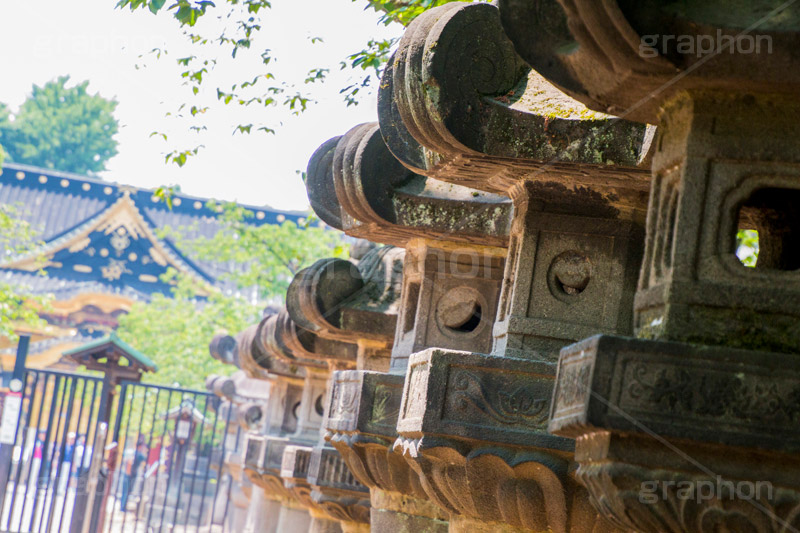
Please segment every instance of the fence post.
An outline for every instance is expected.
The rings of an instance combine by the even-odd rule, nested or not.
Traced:
[[[94,517],[94,505],[101,499],[91,496],[96,493],[105,451],[105,445],[108,427],[107,423],[100,422],[95,437],[95,441],[93,447],[93,454],[88,479],[87,492],[90,496],[87,501],[87,505],[84,518]],[[81,533],[89,533],[92,523],[92,519],[83,519]]]
[[[20,335],[12,378],[9,384],[10,391],[3,400],[2,419],[0,426],[0,513],[4,507],[7,485],[13,457],[13,453],[21,411],[22,397],[25,375],[25,368],[30,339],[29,335]],[[13,408],[11,403],[12,399],[15,404]],[[5,431],[7,425],[12,427]]]

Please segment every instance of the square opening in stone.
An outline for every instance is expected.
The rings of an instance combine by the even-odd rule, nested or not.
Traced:
[[[790,271],[800,269],[800,213],[797,208],[800,204],[800,189],[770,188],[762,188],[753,192],[750,197],[741,204],[738,212],[735,243],[735,252],[742,264],[760,269]]]

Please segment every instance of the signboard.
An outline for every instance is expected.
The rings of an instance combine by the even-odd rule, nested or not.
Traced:
[[[3,399],[2,416],[0,423],[0,444],[14,444],[17,431],[17,426],[22,404],[22,394],[19,392],[8,392]]]
[[[191,421],[187,420],[178,420],[176,430],[176,437],[179,439],[187,440],[190,435],[191,425]]]

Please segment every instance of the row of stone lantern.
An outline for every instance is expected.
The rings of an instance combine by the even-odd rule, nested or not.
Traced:
[[[379,123],[359,125],[320,146],[309,162],[306,184],[313,209],[326,223],[352,236],[384,244],[350,260],[322,260],[297,275],[288,291],[286,309],[239,335],[239,365],[255,379],[270,379],[265,430],[248,438],[244,469],[276,504],[270,515],[284,517],[292,505],[315,517],[311,526],[278,518],[279,531],[359,530],[417,532],[793,531],[800,526],[800,471],[797,453],[800,389],[796,358],[800,344],[795,198],[798,189],[794,71],[776,68],[774,62],[790,63],[788,26],[764,30],[774,38],[776,57],[710,58],[708,70],[672,52],[646,58],[636,46],[657,21],[690,32],[720,29],[719,21],[704,11],[670,12],[655,3],[501,0],[498,4],[453,2],[426,12],[409,25],[384,73],[379,92]],[[761,254],[754,270],[737,262],[735,236],[739,228],[758,229]],[[734,11],[720,30],[730,34],[746,15]],[[770,491],[748,496],[737,489],[760,483]],[[295,427],[282,426],[293,411],[293,397],[300,403]],[[719,491],[706,498],[696,492],[709,481]]]
[[[236,480],[240,488],[232,493],[245,495],[246,504],[235,509],[231,519],[241,531],[277,531],[350,532],[369,530],[369,490],[356,480],[340,456],[322,437],[328,381],[332,371],[360,367],[387,370],[389,363],[389,351],[394,334],[404,250],[393,247],[378,247],[362,241],[352,247],[350,260],[333,259],[321,261],[301,271],[290,284],[286,309],[268,309],[262,321],[233,337],[220,335],[211,342],[210,353],[216,358],[235,365],[241,369],[230,378],[216,377],[209,379],[209,388],[232,404],[247,431],[238,452],[225,459],[231,473],[242,471]]]
[[[590,505],[588,493],[574,478],[574,441],[546,432],[560,348],[595,333],[632,333],[633,295],[642,253],[648,185],[647,165],[652,136],[647,127],[594,113],[559,92],[521,59],[503,30],[497,6],[455,3],[428,11],[409,26],[384,74],[379,95],[380,126],[358,126],[336,142],[332,165],[328,173],[309,170],[308,191],[317,213],[338,214],[327,222],[358,236],[362,229],[407,248],[402,304],[389,373],[353,371],[335,373],[328,436],[362,482],[371,488],[373,531],[435,531],[599,531],[610,527]],[[375,401],[393,391],[392,415],[379,425],[374,419]]]

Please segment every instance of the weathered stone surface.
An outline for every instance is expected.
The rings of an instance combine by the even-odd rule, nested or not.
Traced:
[[[411,356],[397,426],[399,436],[394,446],[396,452],[403,455],[417,474],[429,499],[451,514],[451,530],[544,531],[604,531],[608,527],[589,506],[587,493],[569,476],[573,441],[547,434],[547,423],[553,383],[553,364],[437,349],[430,349]]]
[[[237,406],[235,419],[240,427],[246,431],[257,427],[264,419],[264,410],[261,404],[250,402],[246,402]]]
[[[571,452],[573,445],[571,440],[551,436],[546,432],[554,377],[554,363],[517,360],[505,357],[487,356],[473,353],[430,349],[413,355],[410,360],[397,427],[399,434],[407,439],[422,439],[444,437],[477,442],[551,448],[555,451]]]
[[[287,310],[294,323],[301,329],[323,338],[348,343],[356,346],[356,361],[375,369],[388,370],[391,344],[393,340],[399,306],[404,250],[390,246],[369,249],[357,262],[338,259],[321,260],[297,274],[290,285],[287,295]],[[297,336],[300,340],[310,335],[299,332]]]
[[[312,488],[312,498],[317,508],[331,518],[342,522],[345,529],[348,523],[363,524],[369,524],[369,492],[367,488],[356,480],[337,451],[330,447],[323,445],[314,448],[310,461],[308,475],[308,480]]]
[[[333,373],[331,380],[332,393],[330,399],[327,423],[327,429],[343,436],[358,432],[363,435],[371,435],[377,438],[384,437],[393,438],[402,395],[404,376],[380,372],[358,371],[338,371]]]
[[[648,173],[635,167],[647,164],[652,135],[644,126],[593,112],[562,93],[529,67],[517,54],[501,27],[497,7],[482,3],[453,3],[425,12],[410,25],[384,74],[379,95],[379,112],[382,133],[394,155],[415,172],[446,181],[504,194],[521,179],[557,183],[573,188],[577,184],[605,191],[622,207],[647,190]],[[624,186],[622,190],[615,190],[621,180]]]
[[[277,314],[268,314],[258,323],[241,332],[235,337],[227,335],[216,335],[209,346],[210,353],[214,358],[223,362],[237,366],[250,378],[257,379],[269,379],[270,374],[292,376],[298,375],[302,378],[302,370],[298,370],[296,361],[293,356],[286,351],[274,349],[264,343],[263,336],[272,334],[277,318]]]
[[[320,210],[339,211],[342,222],[341,227],[348,234],[376,241],[403,246],[407,241],[423,234],[432,238],[440,237],[452,242],[477,243],[503,246],[507,241],[511,207],[510,202],[503,197],[433,180],[407,170],[389,151],[382,138],[377,124],[362,124],[352,129],[338,140],[334,154],[332,166],[311,165],[308,170],[307,189],[316,191]],[[321,157],[320,151],[330,152],[330,145],[326,142],[312,158],[312,164]],[[335,196],[322,196],[321,190],[330,194],[332,180]]]
[[[281,476],[285,486],[292,494],[295,500],[301,505],[308,510],[311,516],[320,515],[321,511],[317,510],[316,506],[311,496],[312,489],[308,482],[308,472],[311,456],[313,452],[313,447],[309,446],[305,446],[289,445],[284,450],[281,471]]]
[[[396,316],[396,302],[399,298],[403,254],[401,249],[388,247],[374,252],[357,266],[349,261],[331,258],[318,261],[311,266],[300,271],[293,280],[287,292],[287,310],[294,321],[301,327],[323,336],[352,342],[358,339],[369,339],[389,342],[393,339]],[[361,271],[362,267],[367,273],[383,265],[381,259],[388,254],[389,263],[381,276],[365,281]],[[391,278],[393,271],[397,273],[396,280]]]
[[[471,349],[489,351],[492,340],[492,324],[496,315],[504,265],[505,249],[450,246],[443,242],[419,240],[409,244],[406,253],[403,283],[403,302],[392,352],[392,371],[398,373],[405,372],[408,356],[432,345],[455,349]]]
[[[272,367],[274,358],[270,358],[270,354],[266,351],[258,341],[264,327],[268,318],[264,317],[258,324],[248,327],[237,335],[237,345],[238,363],[240,367],[254,377],[262,375]]]
[[[310,331],[299,327],[285,310],[269,318],[266,322],[261,334],[260,341],[265,350],[291,367],[301,366],[323,370],[328,368],[328,363],[339,364],[345,367],[354,366],[357,359],[358,349],[357,344],[322,337]]]
[[[389,492],[374,488],[371,492],[371,505],[370,524],[373,531],[390,531],[400,533],[445,533],[449,530],[448,515],[440,508],[428,500],[414,497],[401,492]]]
[[[746,531],[785,531],[798,525],[797,511],[800,507],[800,467],[796,454],[800,449],[797,428],[800,417],[800,368],[794,355],[618,337],[598,336],[563,349],[550,424],[551,432],[576,438],[576,459],[580,465],[576,475],[589,490],[596,508],[620,527],[642,531],[706,531],[717,528]]]
[[[800,23],[793,9],[776,0],[746,2],[734,5],[724,2],[663,3],[655,1],[640,2],[621,0],[598,3],[591,0],[532,2],[524,0],[499,0],[503,26],[520,54],[529,64],[567,93],[593,109],[643,122],[657,123],[659,104],[686,90],[734,90],[744,93],[771,93],[796,94],[800,80],[793,66],[799,37]],[[742,35],[750,36],[743,52],[736,40]]]
[[[288,500],[292,498],[291,492],[286,488],[280,475],[284,449],[289,443],[288,439],[279,437],[273,437],[262,435],[248,434],[245,446],[244,467],[245,473],[252,482],[263,489],[266,497],[277,500]]]
[[[377,372],[353,371],[338,371],[332,377],[332,390],[326,438],[341,454],[354,476],[366,486],[386,492],[403,494],[410,501],[416,499],[425,500],[426,496],[416,473],[409,466],[401,454],[395,453],[392,447],[397,434],[396,428],[403,388],[404,376]],[[444,518],[443,514],[430,509],[423,515]],[[420,504],[419,508],[427,507]]]
[[[796,429],[800,419],[800,363],[794,355],[607,336],[597,336],[563,349],[559,367],[559,374],[550,426],[552,432],[574,438],[590,431],[611,430],[654,433],[664,437],[790,452],[800,452],[800,435]]]
[[[285,448],[283,454],[281,468],[281,476],[286,481],[287,485],[291,482],[294,483],[301,483],[306,482],[313,447],[309,446],[304,446],[290,445]]]
[[[229,335],[219,334],[213,338],[209,346],[210,353],[213,358],[225,364],[237,365],[237,351],[236,340]]]
[[[492,354],[556,362],[561,347],[598,332],[631,334],[633,324],[632,303],[643,250],[644,229],[639,223],[620,217],[616,211],[593,195],[592,190],[584,189],[584,194],[561,195],[559,199],[548,198],[540,186],[529,182],[515,191],[515,214],[498,315],[494,327],[494,343]]]
[[[599,430],[579,437],[576,459],[581,463],[575,475],[588,489],[594,505],[610,521],[625,531],[660,532],[750,531],[757,532],[780,532],[791,531],[799,526],[800,494],[797,481],[800,468],[796,454],[780,454],[736,447],[721,447],[696,442],[667,440],[658,441],[648,436],[626,435]]]
[[[206,388],[218,396],[228,399],[232,399],[236,393],[236,385],[233,379],[227,376],[209,375],[206,379]]]
[[[800,353],[800,283],[794,272],[799,266],[796,243],[798,232],[796,201],[800,163],[794,141],[800,114],[800,106],[792,99],[725,94],[687,93],[666,106],[662,120],[666,123],[654,160],[654,180],[651,194],[647,244],[635,305],[637,336],[761,350]],[[739,228],[758,229],[759,247],[764,250],[755,269],[744,267],[736,257],[736,233]]]
[[[310,159],[307,170],[306,188],[310,204],[314,212],[324,222],[334,228],[344,231],[341,206],[336,200],[336,193],[333,180],[324,178],[333,174],[333,159],[336,148],[341,136],[330,139],[318,147]]]

